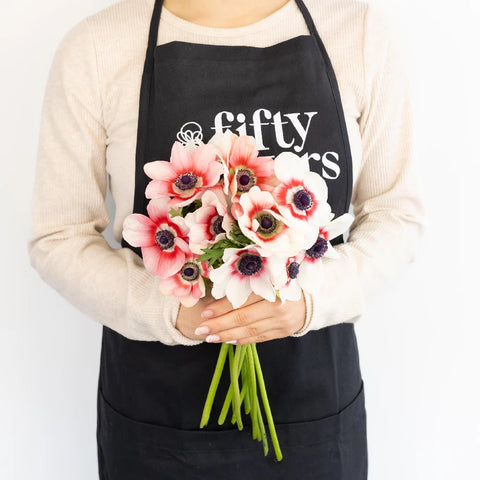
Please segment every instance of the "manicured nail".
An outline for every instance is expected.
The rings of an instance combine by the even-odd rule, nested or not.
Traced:
[[[232,341],[227,341],[224,343],[231,344],[236,344],[237,342],[237,340],[230,340]]]
[[[221,338],[218,335],[214,334],[210,335],[209,334],[206,338],[206,342],[215,342],[219,340]]]
[[[210,330],[208,326],[200,326],[202,327],[198,327],[195,331],[195,335],[199,335],[208,334]]]
[[[213,311],[210,310],[206,310],[202,312],[201,315],[204,318],[209,318],[213,316]]]

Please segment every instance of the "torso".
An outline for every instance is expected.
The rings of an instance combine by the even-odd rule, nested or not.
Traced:
[[[106,169],[110,176],[110,187],[116,208],[113,223],[113,236],[120,243],[123,219],[132,212],[134,193],[135,155],[139,94],[149,22],[154,0],[126,0],[113,5],[91,18],[100,66],[108,66],[99,72],[104,100],[104,117],[107,136]],[[355,196],[356,182],[362,163],[362,154],[359,121],[364,102],[363,54],[362,50],[363,28],[361,2],[336,2],[336,16],[328,15],[330,0],[319,2],[309,0],[307,4],[328,51],[335,70],[343,105],[352,155],[353,179],[353,196]],[[266,24],[263,20],[253,29],[249,26],[223,30],[191,23],[164,9],[158,35],[158,45],[176,40],[213,44],[267,46],[298,35],[308,34],[308,29],[294,1],[282,8],[273,24],[289,25],[282,29],[273,28],[271,23]],[[344,35],[337,34],[345,25],[350,25]],[[112,28],[105,29],[106,23]]]

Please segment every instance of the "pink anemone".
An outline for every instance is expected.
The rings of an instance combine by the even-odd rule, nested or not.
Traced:
[[[242,233],[256,244],[262,255],[269,256],[273,254],[282,255],[292,255],[311,244],[316,236],[316,229],[308,224],[303,224],[294,229],[288,219],[281,215],[274,199],[270,192],[261,191],[258,186],[254,186],[250,191],[241,196],[239,202],[243,211],[237,220]]]
[[[330,217],[331,209],[327,202],[328,190],[325,180],[318,174],[309,170],[308,161],[304,158],[297,155],[292,152],[283,152],[275,158],[275,175],[282,183],[275,187],[273,194],[278,204],[281,213],[303,221],[307,221],[316,225],[320,225],[328,221]]]
[[[275,182],[274,175],[274,162],[272,157],[266,156],[259,156],[254,136],[245,135],[237,135],[227,129],[225,132],[215,134],[209,141],[217,148],[220,158],[225,170],[224,189],[227,195],[229,191],[234,202],[244,193],[249,191],[255,185],[259,186],[262,190],[271,191]]]
[[[144,194],[148,198],[172,197],[169,201],[169,207],[181,207],[189,204],[199,197],[206,190],[217,184],[224,170],[221,163],[216,160],[218,152],[217,148],[211,144],[201,144],[191,152],[179,142],[175,141],[172,148],[170,162],[160,160],[151,162],[144,165],[144,172],[152,179],[148,184]]]
[[[272,191],[271,178],[274,172],[274,161],[272,157],[265,156],[259,157],[254,137],[246,135],[240,135],[233,144],[228,161],[230,191],[231,197],[240,196],[244,193],[249,191],[252,187],[257,186],[264,191]]]
[[[204,253],[202,250],[211,244],[225,238],[226,234],[231,231],[233,224],[233,220],[227,209],[223,192],[217,190],[217,195],[212,189],[204,193],[201,198],[202,203],[201,207],[185,216],[185,223],[190,228],[189,235],[189,245],[192,252],[200,255]],[[220,195],[224,199],[219,198]]]
[[[164,198],[150,200],[147,206],[148,216],[136,213],[128,215],[123,222],[123,237],[130,245],[141,248],[142,256],[145,267],[148,271],[163,278],[169,277],[180,269],[184,262],[186,254],[191,254],[188,245],[188,229],[183,218],[179,217],[170,218],[169,214],[168,199]]]
[[[160,281],[159,288],[161,293],[165,295],[173,295],[179,299],[180,303],[186,307],[190,307],[196,304],[205,294],[205,283],[204,278],[208,278],[208,268],[206,262],[201,263],[197,255],[191,255],[186,257],[179,271],[167,278]]]

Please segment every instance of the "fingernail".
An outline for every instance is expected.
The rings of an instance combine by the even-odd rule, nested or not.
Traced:
[[[204,318],[208,318],[213,316],[213,311],[209,310],[206,310],[202,312],[201,315]]]
[[[237,342],[237,340],[230,340],[232,341],[227,341],[224,343],[231,344],[236,344]]]
[[[208,334],[210,330],[208,326],[200,326],[202,327],[198,327],[195,331],[195,335],[199,335]]]
[[[218,335],[214,334],[210,335],[209,334],[206,338],[206,342],[215,342],[219,340],[221,338]]]

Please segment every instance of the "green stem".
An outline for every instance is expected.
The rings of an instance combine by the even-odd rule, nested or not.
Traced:
[[[240,394],[240,405],[241,405],[245,397],[247,390],[247,386],[246,384],[242,384],[242,386]]]
[[[229,345],[229,344],[222,343],[216,365],[207,396],[204,407],[201,419],[200,428],[203,428],[208,422],[210,415],[214,399],[218,386],[224,366]]]
[[[229,344],[229,362],[230,380],[230,384],[229,389],[231,392],[230,399],[231,397],[231,403],[233,400],[233,386],[232,382],[233,374],[234,354],[234,349],[233,345]],[[235,416],[235,412],[232,412],[232,416],[231,423],[234,424],[236,423]]]
[[[241,430],[243,429],[243,424],[241,416],[240,401],[240,393],[238,380],[239,372],[239,362],[244,345],[237,345],[235,348],[235,354],[234,359],[233,366],[231,370],[231,384],[233,384],[232,408],[234,413],[237,424],[238,429]]]
[[[257,407],[255,402],[255,398],[257,394],[256,382],[256,378],[253,357],[250,344],[246,346],[248,347],[247,359],[248,377],[250,398],[252,426],[252,437],[257,440],[261,440],[259,428],[258,424],[258,420]]]
[[[249,355],[246,355],[247,359],[242,365],[241,372],[241,376],[242,386],[247,384],[247,388],[249,384],[250,384],[249,379],[248,356]],[[250,398],[251,396],[248,387],[247,389],[247,393],[245,396],[244,402],[244,406],[245,414],[247,415],[251,413],[251,405]],[[245,352],[248,349],[244,349]]]
[[[258,398],[256,395],[255,399],[256,407],[258,415],[258,425],[260,432],[260,436],[258,440],[262,440],[263,444],[264,452],[265,457],[268,453],[269,449],[268,445],[268,441],[262,415]]]
[[[272,437],[272,442],[276,455],[277,460],[281,461],[283,457],[279,444],[268,399],[264,380],[256,347],[256,344],[252,344],[252,351],[258,379],[259,386],[266,415],[271,437]]]
[[[231,382],[227,392],[221,412],[218,419],[218,425],[222,425],[224,422],[228,413],[228,410],[231,404],[233,391],[232,382]],[[234,360],[233,351],[234,346],[230,345],[229,351],[229,355],[230,365],[233,365]],[[241,352],[240,363],[240,368],[244,369],[243,368],[244,363],[244,359],[246,355],[246,348]],[[243,386],[243,381],[242,384]]]
[[[226,418],[228,411],[232,398],[232,386],[230,385],[226,395],[224,403],[220,414],[218,420],[218,424],[221,425],[223,424]]]

